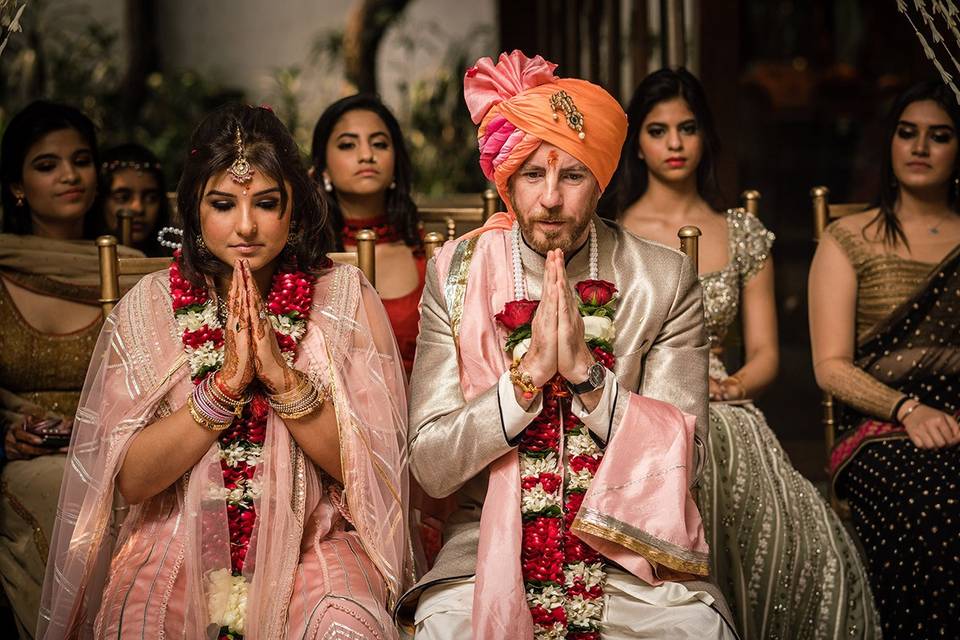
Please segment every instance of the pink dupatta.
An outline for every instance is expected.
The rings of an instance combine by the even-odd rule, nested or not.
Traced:
[[[132,506],[115,544],[109,534],[116,475],[131,442],[141,428],[183,406],[192,387],[171,305],[167,271],[145,277],[119,304],[105,323],[90,366],[75,423],[44,584],[38,638],[91,637],[106,585],[135,571],[144,554],[135,543],[138,516],[160,503],[176,505],[177,537],[184,540],[181,559],[172,554],[164,575],[186,580],[186,637],[216,639],[218,630],[210,624],[207,609],[207,575],[230,566],[229,549],[216,541],[228,540],[225,501],[210,498],[210,490],[224,487],[217,442],[179,483],[139,505]],[[381,574],[391,601],[400,595],[410,577],[406,519],[408,501],[404,375],[389,324],[376,293],[353,268],[337,266],[318,275],[308,331],[300,344],[295,366],[322,384],[331,383],[339,425],[346,504],[365,551]],[[325,490],[322,474],[296,445],[283,423],[272,412],[268,420],[263,460],[254,479],[263,487],[256,504],[258,516],[244,573],[250,577],[245,636],[250,640],[270,640],[282,637],[307,524],[319,545],[339,518],[339,510]],[[143,629],[162,634],[164,612],[147,612]]]
[[[575,534],[599,552],[645,582],[655,586],[672,577],[706,576],[708,572],[708,549],[698,509],[688,489],[692,472],[695,418],[666,403],[632,393],[572,528]],[[481,518],[472,625],[475,639],[532,638],[533,624],[526,600],[520,561],[522,528],[519,459],[515,448],[490,465],[488,487]],[[510,213],[498,213],[460,243],[475,237],[471,264],[480,263],[470,272],[460,305],[470,313],[463,313],[459,332],[460,380],[466,402],[490,388],[510,366],[503,345],[505,337],[493,318],[513,296],[509,230],[514,218]],[[440,287],[443,291],[458,244],[448,243],[435,258]]]

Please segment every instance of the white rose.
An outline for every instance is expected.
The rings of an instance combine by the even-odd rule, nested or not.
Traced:
[[[514,362],[519,362],[525,353],[529,350],[531,343],[531,338],[528,338],[521,341],[514,347],[512,356]]]
[[[583,319],[585,340],[600,339],[609,343],[614,340],[616,332],[613,322],[610,318],[601,316],[585,316]]]

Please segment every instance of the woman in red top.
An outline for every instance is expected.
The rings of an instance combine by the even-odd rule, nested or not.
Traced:
[[[313,175],[322,185],[322,191],[330,210],[338,245],[346,251],[356,246],[355,233],[366,228],[373,228],[378,236],[376,251],[377,279],[376,286],[391,322],[407,374],[412,370],[419,324],[419,303],[424,283],[425,261],[416,206],[411,197],[412,168],[398,122],[378,97],[367,94],[357,94],[339,100],[328,107],[318,121],[314,130],[312,149]]]

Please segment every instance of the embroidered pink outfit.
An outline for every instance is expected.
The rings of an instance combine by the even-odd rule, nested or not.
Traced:
[[[408,580],[406,449],[403,440],[406,411],[403,373],[387,318],[376,294],[352,267],[336,266],[318,273],[308,328],[299,345],[294,366],[320,384],[331,384],[338,419],[344,480],[341,486],[315,466],[298,447],[281,420],[270,411],[262,455],[254,480],[258,484],[257,518],[242,573],[250,579],[243,635],[250,640],[290,637],[318,638],[337,628],[364,638],[396,638],[388,611]],[[131,507],[115,541],[110,534],[115,477],[126,450],[141,428],[182,407],[193,387],[172,309],[167,272],[148,275],[122,300],[104,326],[86,382],[77,417],[48,563],[38,635],[47,638],[217,638],[218,627],[211,624],[211,576],[231,567],[228,546],[217,543],[228,538],[220,446],[216,443],[181,481],[143,503]]]

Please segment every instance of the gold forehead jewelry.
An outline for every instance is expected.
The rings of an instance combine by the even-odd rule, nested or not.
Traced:
[[[237,156],[228,170],[235,182],[242,185],[247,183],[252,180],[254,170],[246,158],[244,146],[239,125],[237,125],[236,130],[235,143]]]
[[[584,118],[575,105],[571,97],[565,91],[561,90],[550,96],[550,105],[553,112],[552,115],[554,121],[559,121],[558,110],[564,113],[568,126],[578,132],[578,137],[582,140],[586,137],[583,130],[584,122]]]

